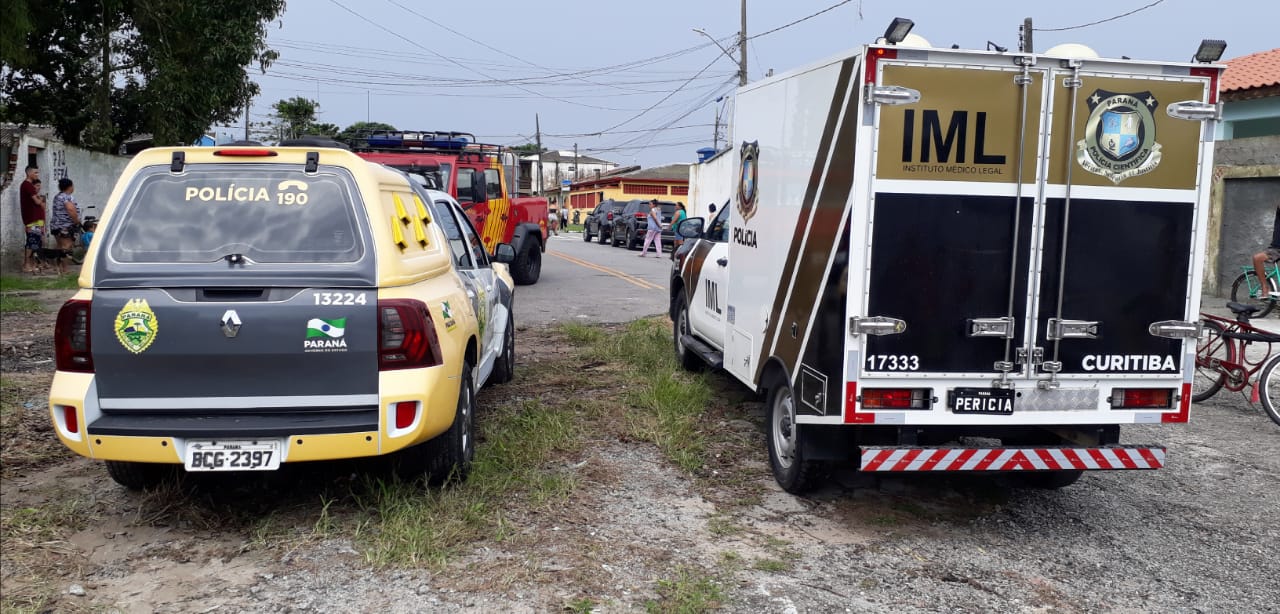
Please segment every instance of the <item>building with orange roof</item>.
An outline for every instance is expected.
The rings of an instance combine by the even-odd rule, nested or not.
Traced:
[[[1223,61],[1227,66],[1220,83],[1220,95],[1224,105],[1223,120],[1219,125],[1217,137],[1221,140],[1280,135],[1280,47]]]

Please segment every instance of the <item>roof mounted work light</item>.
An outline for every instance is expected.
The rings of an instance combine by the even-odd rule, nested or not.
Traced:
[[[910,32],[914,25],[913,21],[907,18],[895,17],[885,32],[883,36],[887,44],[895,45],[903,41]]]
[[[1228,44],[1224,40],[1208,39],[1201,40],[1201,42],[1193,58],[1195,62],[1204,63],[1212,63],[1218,61],[1222,56]]]

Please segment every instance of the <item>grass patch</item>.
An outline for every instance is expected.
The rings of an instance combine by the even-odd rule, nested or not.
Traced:
[[[0,612],[49,612],[54,611],[59,592],[57,577],[65,572],[70,560],[79,560],[82,555],[70,544],[65,541],[68,536],[87,527],[99,517],[98,503],[94,499],[75,492],[61,490],[54,493],[47,502],[33,506],[0,508],[0,541],[4,546],[5,589],[0,597]]]
[[[598,604],[592,599],[584,597],[571,601],[565,605],[564,610],[576,614],[590,614]]]
[[[606,334],[602,329],[575,325],[566,325],[562,328],[570,338],[584,347],[583,358],[590,361],[611,362],[624,366],[620,380],[629,384],[623,397],[630,407],[627,417],[629,435],[636,439],[656,444],[666,457],[682,470],[692,473],[704,468],[707,461],[707,441],[702,429],[705,425],[703,416],[712,396],[704,375],[685,372],[676,365],[671,345],[669,326],[659,318],[632,321],[617,334]]]
[[[756,561],[753,566],[756,570],[765,572],[778,573],[788,571],[791,567],[791,562],[774,559],[761,559]]]
[[[15,296],[7,294],[0,294],[0,312],[5,313],[40,313],[45,311],[43,305],[38,301],[29,297]]]
[[[44,465],[57,460],[69,458],[72,454],[57,442],[53,434],[46,404],[51,375],[47,373],[7,373],[0,376],[0,473],[7,475],[8,471],[19,468]]]
[[[466,483],[438,489],[423,489],[422,483],[370,478],[353,496],[361,512],[356,538],[362,545],[367,561],[376,566],[443,566],[458,548],[482,540],[503,541],[511,537],[506,512],[518,503],[527,509],[556,509],[573,491],[577,483],[564,464],[557,466],[553,459],[580,450],[580,429],[575,426],[574,412],[529,400],[488,412],[480,429],[484,438]]]
[[[675,578],[658,580],[659,600],[649,600],[645,605],[647,613],[659,613],[698,614],[719,608],[724,597],[722,588],[717,580],[696,569],[685,567],[677,568]]]
[[[735,523],[730,519],[724,516],[717,515],[709,518],[707,522],[708,531],[712,534],[721,537],[737,534],[742,532],[743,528]]]
[[[79,274],[74,272],[67,274],[49,277],[43,276],[0,276],[0,290],[6,291],[27,290],[44,290],[77,289]]]

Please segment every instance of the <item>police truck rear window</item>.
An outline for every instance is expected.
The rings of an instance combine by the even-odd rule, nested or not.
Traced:
[[[232,170],[205,170],[189,167],[186,175],[154,174],[145,177],[115,226],[117,230],[110,249],[111,259],[128,263],[207,263],[238,255],[254,263],[295,263],[302,262],[347,263],[359,261],[364,250],[348,186],[337,175],[239,168]]]

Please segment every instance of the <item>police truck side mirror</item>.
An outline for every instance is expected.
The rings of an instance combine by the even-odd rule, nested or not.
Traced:
[[[515,249],[509,244],[505,243],[501,243],[496,246],[492,258],[495,262],[504,263],[510,263],[514,261],[516,257]]]
[[[683,220],[677,225],[675,231],[677,235],[687,239],[700,238],[703,234],[705,220],[700,217],[695,217]]]

